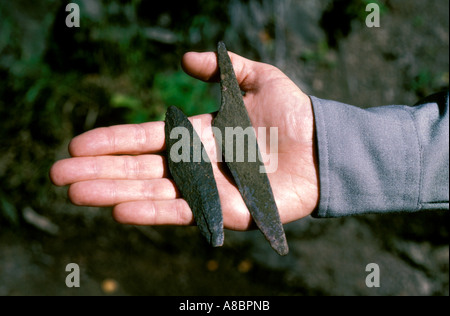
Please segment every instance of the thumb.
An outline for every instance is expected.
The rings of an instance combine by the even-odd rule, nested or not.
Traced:
[[[186,73],[195,78],[208,82],[219,82],[219,71],[216,53],[212,52],[196,53],[198,52],[187,52],[182,59],[181,66]],[[242,90],[247,91],[251,89],[255,86],[256,73],[260,66],[265,65],[245,58],[232,52],[228,52],[239,84]]]

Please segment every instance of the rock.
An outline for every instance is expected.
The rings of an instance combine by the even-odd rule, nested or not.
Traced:
[[[194,218],[201,233],[213,247],[221,246],[224,240],[223,223],[222,213],[219,196],[213,173],[213,170],[210,162],[205,160],[207,156],[206,152],[198,136],[189,120],[182,111],[172,105],[166,112],[165,127],[166,145],[168,164],[170,172],[182,195],[189,205],[193,213]],[[182,151],[181,156],[179,148]]]
[[[224,43],[219,41],[217,49],[218,63],[220,72],[221,98],[221,107],[213,121],[214,133],[216,141],[222,149],[226,164],[232,175],[238,189],[257,226],[274,250],[280,255],[286,255],[289,251],[288,245],[266,170],[263,162],[256,159],[260,154],[256,136],[243,100],[240,88],[237,81],[231,61]],[[226,135],[233,129],[232,135]],[[241,159],[237,157],[242,154]]]

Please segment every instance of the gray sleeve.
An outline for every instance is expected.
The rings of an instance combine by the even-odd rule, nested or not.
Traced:
[[[324,100],[311,96],[314,112],[318,150],[320,193],[319,205],[311,216],[318,217],[335,217],[358,214],[396,212],[410,212],[435,209],[449,210],[449,95],[447,91],[429,97],[414,106],[393,105],[364,109],[333,101]]]

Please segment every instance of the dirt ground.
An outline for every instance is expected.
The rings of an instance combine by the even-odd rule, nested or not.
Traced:
[[[449,295],[449,212],[423,212],[419,213],[358,216],[335,219],[319,219],[307,218],[285,225],[290,251],[287,257],[280,257],[272,250],[259,231],[243,232],[226,231],[224,247],[211,249],[201,237],[196,227],[140,227],[120,225],[113,220],[109,208],[78,207],[71,205],[66,196],[67,188],[53,187],[49,180],[41,185],[51,200],[51,204],[43,205],[34,196],[24,196],[22,205],[29,205],[31,209],[21,208],[20,226],[0,223],[0,295],[302,295]],[[230,2],[228,14],[235,16],[230,22],[237,31],[226,37],[229,48],[236,39],[237,53],[253,59],[255,54],[263,61],[277,65],[309,94],[365,107],[393,104],[414,104],[419,98],[448,86],[449,60],[449,2],[440,0],[428,1],[413,1],[397,0],[383,1],[380,28],[369,28],[364,24],[365,11],[341,9],[339,3],[349,5],[359,1],[336,1],[333,7],[330,1],[304,1],[301,5],[292,0],[275,2],[285,4],[278,6],[268,1]],[[267,15],[271,3],[281,20],[275,20],[275,34],[281,30],[282,36],[275,37],[271,45],[261,46],[254,44],[247,56],[245,46],[237,43],[265,41],[264,34],[256,35],[246,30],[246,23],[255,23]],[[66,287],[66,265],[76,262],[80,269],[80,287]],[[380,287],[367,287],[365,281],[368,274],[365,269],[369,263],[376,263],[380,269]],[[68,138],[53,151],[43,155],[53,160],[67,157]],[[238,13],[250,8],[256,13],[241,18]],[[35,213],[44,218],[30,219],[25,215]],[[327,37],[338,39],[337,45]],[[0,177],[7,172],[2,166]],[[45,168],[37,172],[48,173]],[[43,220],[44,227],[36,223]]]

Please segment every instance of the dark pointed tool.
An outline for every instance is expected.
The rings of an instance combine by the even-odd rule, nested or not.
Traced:
[[[191,123],[183,112],[174,106],[170,106],[166,112],[165,125],[165,133],[168,164],[170,172],[183,197],[187,202],[193,213],[195,221],[201,233],[214,248],[222,245],[224,240],[223,223],[222,213],[219,196],[210,161],[204,159],[207,155],[199,137],[193,128]]]
[[[220,144],[225,161],[248,208],[256,224],[275,251],[281,255],[286,255],[288,251],[288,245],[267,174],[260,171],[264,169],[264,164],[257,158],[261,157],[256,139],[256,135],[247,112],[229,55],[223,42],[219,42],[217,50],[220,74],[221,94],[221,106],[212,124],[216,128],[221,132],[215,131],[216,142]],[[226,133],[234,130],[236,137],[226,137]],[[258,154],[251,156],[248,144]],[[238,157],[245,157],[243,161]],[[256,157],[256,159],[250,159],[250,157]],[[240,143],[236,140],[240,138]]]

